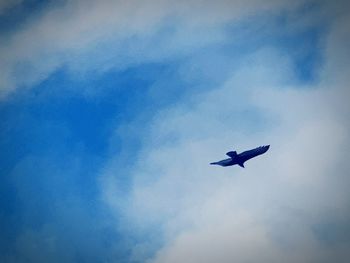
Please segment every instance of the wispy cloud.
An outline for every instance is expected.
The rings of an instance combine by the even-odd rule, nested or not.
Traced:
[[[0,80],[1,93],[3,97],[20,87],[29,87],[43,80],[60,67],[67,66],[75,72],[83,73],[88,70],[101,71],[114,67],[123,67],[144,61],[158,60],[185,53],[199,46],[222,40],[222,36],[218,27],[230,21],[236,21],[249,15],[260,14],[264,12],[276,12],[282,9],[294,8],[297,4],[290,4],[285,1],[265,1],[262,5],[260,1],[252,0],[250,1],[221,1],[217,3],[194,1],[187,2],[155,1],[148,2],[130,1],[126,2],[104,1],[71,1],[64,4],[48,5],[47,10],[28,18],[28,22],[15,31],[2,36],[2,43],[0,47],[2,76]],[[159,33],[169,27],[168,37],[159,38]]]
[[[9,0],[7,1],[0,1],[0,15],[4,14],[4,13],[10,9],[15,7],[23,1],[21,0]]]
[[[328,262],[336,259],[340,262],[347,262],[349,239],[335,234],[331,236],[327,234],[337,227],[348,229],[344,222],[349,218],[346,171],[348,167],[346,153],[349,143],[348,99],[348,91],[346,84],[348,68],[339,54],[346,54],[348,50],[348,31],[344,27],[343,17],[338,19],[333,25],[325,41],[324,63],[316,81],[306,86],[298,83],[293,67],[292,56],[282,55],[277,48],[260,49],[246,57],[246,62],[237,69],[233,68],[229,77],[221,87],[201,93],[162,112],[155,117],[144,139],[144,147],[140,152],[135,166],[131,168],[132,184],[127,201],[119,197],[117,182],[113,188],[105,187],[107,201],[118,210],[122,210],[130,222],[150,232],[161,229],[165,245],[156,251],[150,262],[260,262]],[[226,169],[209,167],[207,163],[220,157],[224,152],[233,149],[241,151],[262,144],[271,144],[271,150],[264,156],[247,164],[247,168],[243,170],[239,168]],[[112,183],[113,160],[105,182]]]
[[[348,164],[346,156],[349,145],[349,64],[347,60],[350,44],[346,1],[334,3],[306,1],[205,1],[76,1],[48,3],[41,12],[34,12],[12,29],[6,29],[0,37],[0,95],[5,112],[15,112],[12,123],[2,122],[0,144],[9,145],[6,136],[31,141],[30,150],[18,154],[14,166],[4,170],[11,185],[7,193],[14,189],[16,204],[21,211],[15,215],[3,213],[10,223],[18,223],[15,234],[0,257],[6,261],[75,262],[81,260],[127,262],[306,262],[345,262],[349,255]],[[82,106],[99,100],[62,103],[60,99],[47,116],[43,112],[43,102],[57,82],[48,82],[46,95],[38,99],[30,89],[40,91],[39,83],[53,76],[58,69],[64,69],[62,75],[87,84],[92,76],[103,79],[108,71],[114,73],[104,82],[118,90],[114,82],[119,75],[135,74],[142,78],[154,64],[162,71],[145,84],[138,84],[132,79],[121,93],[105,92],[112,106],[94,104],[84,112]],[[249,162],[246,169],[235,167],[224,169],[207,165],[231,149],[242,151],[262,144],[271,144],[270,152]],[[117,129],[108,141],[110,150],[89,148],[89,154],[81,133],[100,123],[108,123],[108,130]],[[23,89],[34,95],[36,108],[29,103],[20,109],[31,114],[17,118],[17,108],[11,104],[22,104],[22,100],[11,102],[10,96],[19,98]],[[72,85],[62,90],[54,89],[63,98],[70,87],[84,95],[90,85]],[[21,0],[0,5],[0,15],[21,5]],[[142,94],[140,100],[153,101],[156,106],[130,99],[131,89]],[[90,137],[102,136],[100,130],[92,129]],[[119,108],[110,101],[126,100]],[[39,127],[35,137],[31,134],[32,126]],[[114,109],[114,121],[110,114],[102,115]],[[119,117],[127,113],[133,116],[125,119]],[[55,115],[64,106],[67,112]],[[132,115],[125,109],[135,107]],[[70,136],[73,128],[79,136]],[[83,124],[79,123],[83,114],[86,119]],[[98,106],[101,111],[92,116]],[[18,143],[13,148],[26,147]],[[92,121],[103,117],[103,122]],[[6,236],[14,234],[9,229]],[[22,216],[23,222],[15,222]]]

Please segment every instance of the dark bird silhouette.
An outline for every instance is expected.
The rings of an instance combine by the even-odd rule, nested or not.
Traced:
[[[209,163],[212,165],[219,165],[224,167],[238,164],[240,166],[244,168],[244,162],[259,155],[263,154],[269,149],[270,145],[266,145],[268,146],[261,146],[251,150],[245,151],[239,154],[238,155],[236,151],[231,151],[226,153],[230,158],[215,162]]]

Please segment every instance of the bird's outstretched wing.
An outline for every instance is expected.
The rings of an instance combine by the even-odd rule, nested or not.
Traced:
[[[244,162],[248,160],[264,153],[269,149],[270,145],[266,145],[268,146],[261,146],[251,150],[245,151],[241,153],[238,155],[241,161]]]
[[[236,157],[237,156],[237,152],[235,151],[230,151],[226,153],[226,155],[232,158]]]

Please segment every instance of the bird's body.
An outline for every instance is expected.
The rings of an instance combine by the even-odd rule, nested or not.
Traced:
[[[263,146],[237,154],[236,151],[231,151],[226,153],[230,158],[215,162],[209,163],[212,165],[219,165],[224,167],[238,164],[240,166],[244,168],[244,162],[248,160],[264,153],[269,149],[270,145],[266,145],[268,146]]]

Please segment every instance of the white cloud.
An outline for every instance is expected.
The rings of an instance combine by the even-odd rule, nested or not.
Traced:
[[[320,73],[320,81],[307,87],[287,86],[294,77],[289,61],[276,50],[263,49],[252,55],[244,67],[234,71],[223,86],[214,90],[205,92],[158,114],[153,121],[136,165],[132,170],[133,181],[132,188],[128,201],[116,197],[116,192],[105,187],[107,201],[112,206],[123,211],[128,223],[136,227],[156,227],[164,232],[165,244],[149,261],[156,262],[330,262],[346,262],[349,257],[349,239],[343,240],[336,236],[329,240],[318,232],[332,222],[330,228],[343,227],[341,222],[347,222],[350,216],[347,187],[349,180],[346,175],[349,167],[347,160],[347,150],[349,146],[348,89],[346,85],[349,71],[348,63],[341,56],[349,51],[348,32],[344,22],[334,23],[326,45],[323,69]],[[261,144],[271,144],[271,149],[264,155],[247,162],[245,170],[238,167],[225,168],[209,166],[209,162],[223,157],[224,151],[234,149],[241,151]],[[113,182],[113,176],[105,176],[106,181]],[[113,160],[109,172],[113,175]],[[339,52],[334,54],[334,44]]]
[[[216,26],[229,21],[236,21],[249,15],[264,12],[271,12],[278,11],[282,8],[294,8],[297,4],[290,4],[286,1],[260,1],[256,0],[208,2],[198,1],[183,2],[165,1],[83,1],[76,0],[67,2],[62,6],[57,4],[48,6],[47,11],[33,17],[17,31],[2,35],[0,49],[0,70],[2,74],[0,81],[0,91],[1,97],[5,97],[19,87],[30,87],[45,79],[57,69],[63,66],[67,66],[75,73],[85,74],[88,69],[96,72],[106,70],[112,67],[123,67],[144,61],[150,61],[170,57],[174,54],[185,53],[196,47],[217,41],[222,41],[223,36]],[[175,21],[177,26],[173,28],[168,37],[161,39],[157,38],[160,29],[167,25],[171,27]]]
[[[133,178],[131,195],[120,199],[120,193],[113,174],[120,169],[113,159],[103,179],[105,198],[112,208],[122,212],[131,229],[148,229],[156,226],[164,233],[165,245],[149,260],[155,262],[313,262],[345,261],[348,257],[348,243],[334,240],[332,246],[327,246],[315,233],[314,226],[325,224],[329,221],[340,222],[349,219],[347,188],[349,181],[346,176],[349,166],[346,159],[346,151],[349,145],[348,66],[347,56],[349,43],[348,18],[342,16],[334,24],[325,47],[325,65],[320,74],[320,83],[310,87],[289,87],[285,84],[294,78],[289,59],[274,49],[263,48],[253,54],[239,70],[233,69],[230,77],[221,88],[202,93],[157,115],[150,127],[136,166],[131,168]],[[74,73],[84,74],[90,71],[97,73],[114,67],[121,68],[147,61],[157,61],[189,53],[201,46],[224,42],[227,38],[220,26],[251,16],[268,12],[281,12],[286,8],[295,8],[286,1],[252,1],[189,2],[159,1],[146,2],[134,1],[69,1],[65,6],[53,6],[17,31],[1,37],[0,54],[0,96],[4,97],[20,87],[33,85],[46,78],[59,67],[66,66]],[[227,169],[209,166],[209,162],[222,157],[224,152],[234,147],[239,151],[267,143],[272,145],[268,153],[247,163],[247,168],[232,167]],[[39,245],[50,246],[52,240],[44,241],[29,232],[19,240],[18,248],[29,241]],[[134,257],[146,255],[147,245],[139,243],[135,248]],[[165,38],[161,31],[168,26],[171,30]],[[36,247],[27,254],[38,252]],[[40,236],[47,236],[44,228]],[[7,8],[0,4],[0,10]]]

